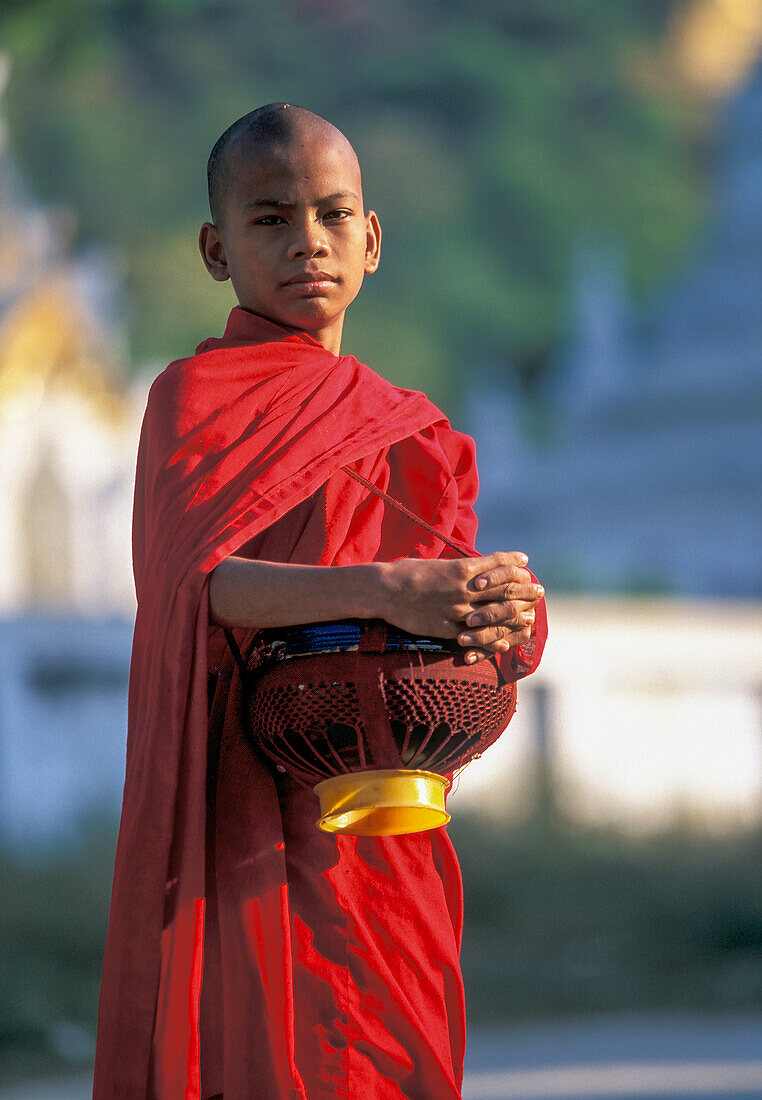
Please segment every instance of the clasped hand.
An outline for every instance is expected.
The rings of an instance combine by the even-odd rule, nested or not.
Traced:
[[[391,605],[384,617],[407,632],[454,639],[466,650],[465,659],[471,663],[526,643],[531,636],[537,605],[544,595],[544,589],[534,581],[526,566],[527,556],[519,552],[498,552],[486,557],[437,560],[403,559],[391,564]]]

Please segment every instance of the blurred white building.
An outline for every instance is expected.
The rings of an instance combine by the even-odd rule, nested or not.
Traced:
[[[704,602],[661,599],[550,597],[549,601],[549,640],[538,673],[520,684],[516,717],[496,745],[462,772],[452,803],[510,821],[537,811],[646,831],[679,823],[724,831],[762,821],[762,603]]]
[[[0,152],[0,468],[4,472],[0,505],[0,612],[8,614],[29,607],[69,609],[96,614],[133,613],[134,602],[130,560],[130,516],[137,434],[145,398],[145,383],[128,389],[123,382],[123,349],[120,331],[103,305],[114,279],[110,268],[93,255],[72,259],[66,252],[66,233],[55,216],[34,207],[24,195],[8,157]]]
[[[0,619],[0,844],[28,854],[71,843],[90,816],[113,820],[120,809],[124,773],[128,672],[133,623],[127,618],[92,618],[71,613],[57,614],[36,612]]]

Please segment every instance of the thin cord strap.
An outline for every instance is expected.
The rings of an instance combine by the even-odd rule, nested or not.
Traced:
[[[438,531],[431,525],[400,502],[380,489],[355,471],[346,466],[340,468],[347,474],[361,484],[367,489],[398,510],[417,525],[422,527],[458,553],[465,557],[470,557],[474,555],[464,550],[449,538]]]
[[[230,650],[239,669],[242,678],[245,682],[249,675],[250,671],[242,655],[239,647],[230,629],[224,628],[223,632]]]

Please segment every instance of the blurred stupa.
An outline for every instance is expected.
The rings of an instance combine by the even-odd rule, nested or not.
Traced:
[[[132,610],[129,519],[140,394],[133,400],[119,382],[126,347],[118,322],[118,282],[113,264],[97,253],[73,254],[75,219],[68,213],[39,207],[27,193],[13,159],[6,126],[0,112],[0,461],[3,471],[3,491],[0,495],[0,612],[7,614],[30,608],[66,610],[101,614]],[[0,53],[0,97],[7,83],[9,71],[7,56]]]
[[[701,94],[712,97],[727,95],[746,80],[759,57],[762,49],[762,0],[695,0],[677,8],[670,37],[670,48],[679,70],[688,83]]]

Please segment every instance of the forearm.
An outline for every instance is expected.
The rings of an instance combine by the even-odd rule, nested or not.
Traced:
[[[254,629],[351,618],[371,618],[382,617],[385,565],[381,563],[341,567],[329,567],[272,563],[231,556],[219,564],[212,573],[209,582],[209,612],[211,623],[226,627],[238,627]]]
[[[217,566],[209,580],[209,610],[211,622],[219,626],[258,629],[349,618],[382,619],[407,632],[421,636],[456,639],[465,650],[467,662],[529,641],[535,606],[543,594],[542,588],[530,583],[531,575],[524,567],[527,557],[517,552],[499,552],[485,558],[453,559],[400,559],[393,562],[331,567],[272,563],[231,556]]]

